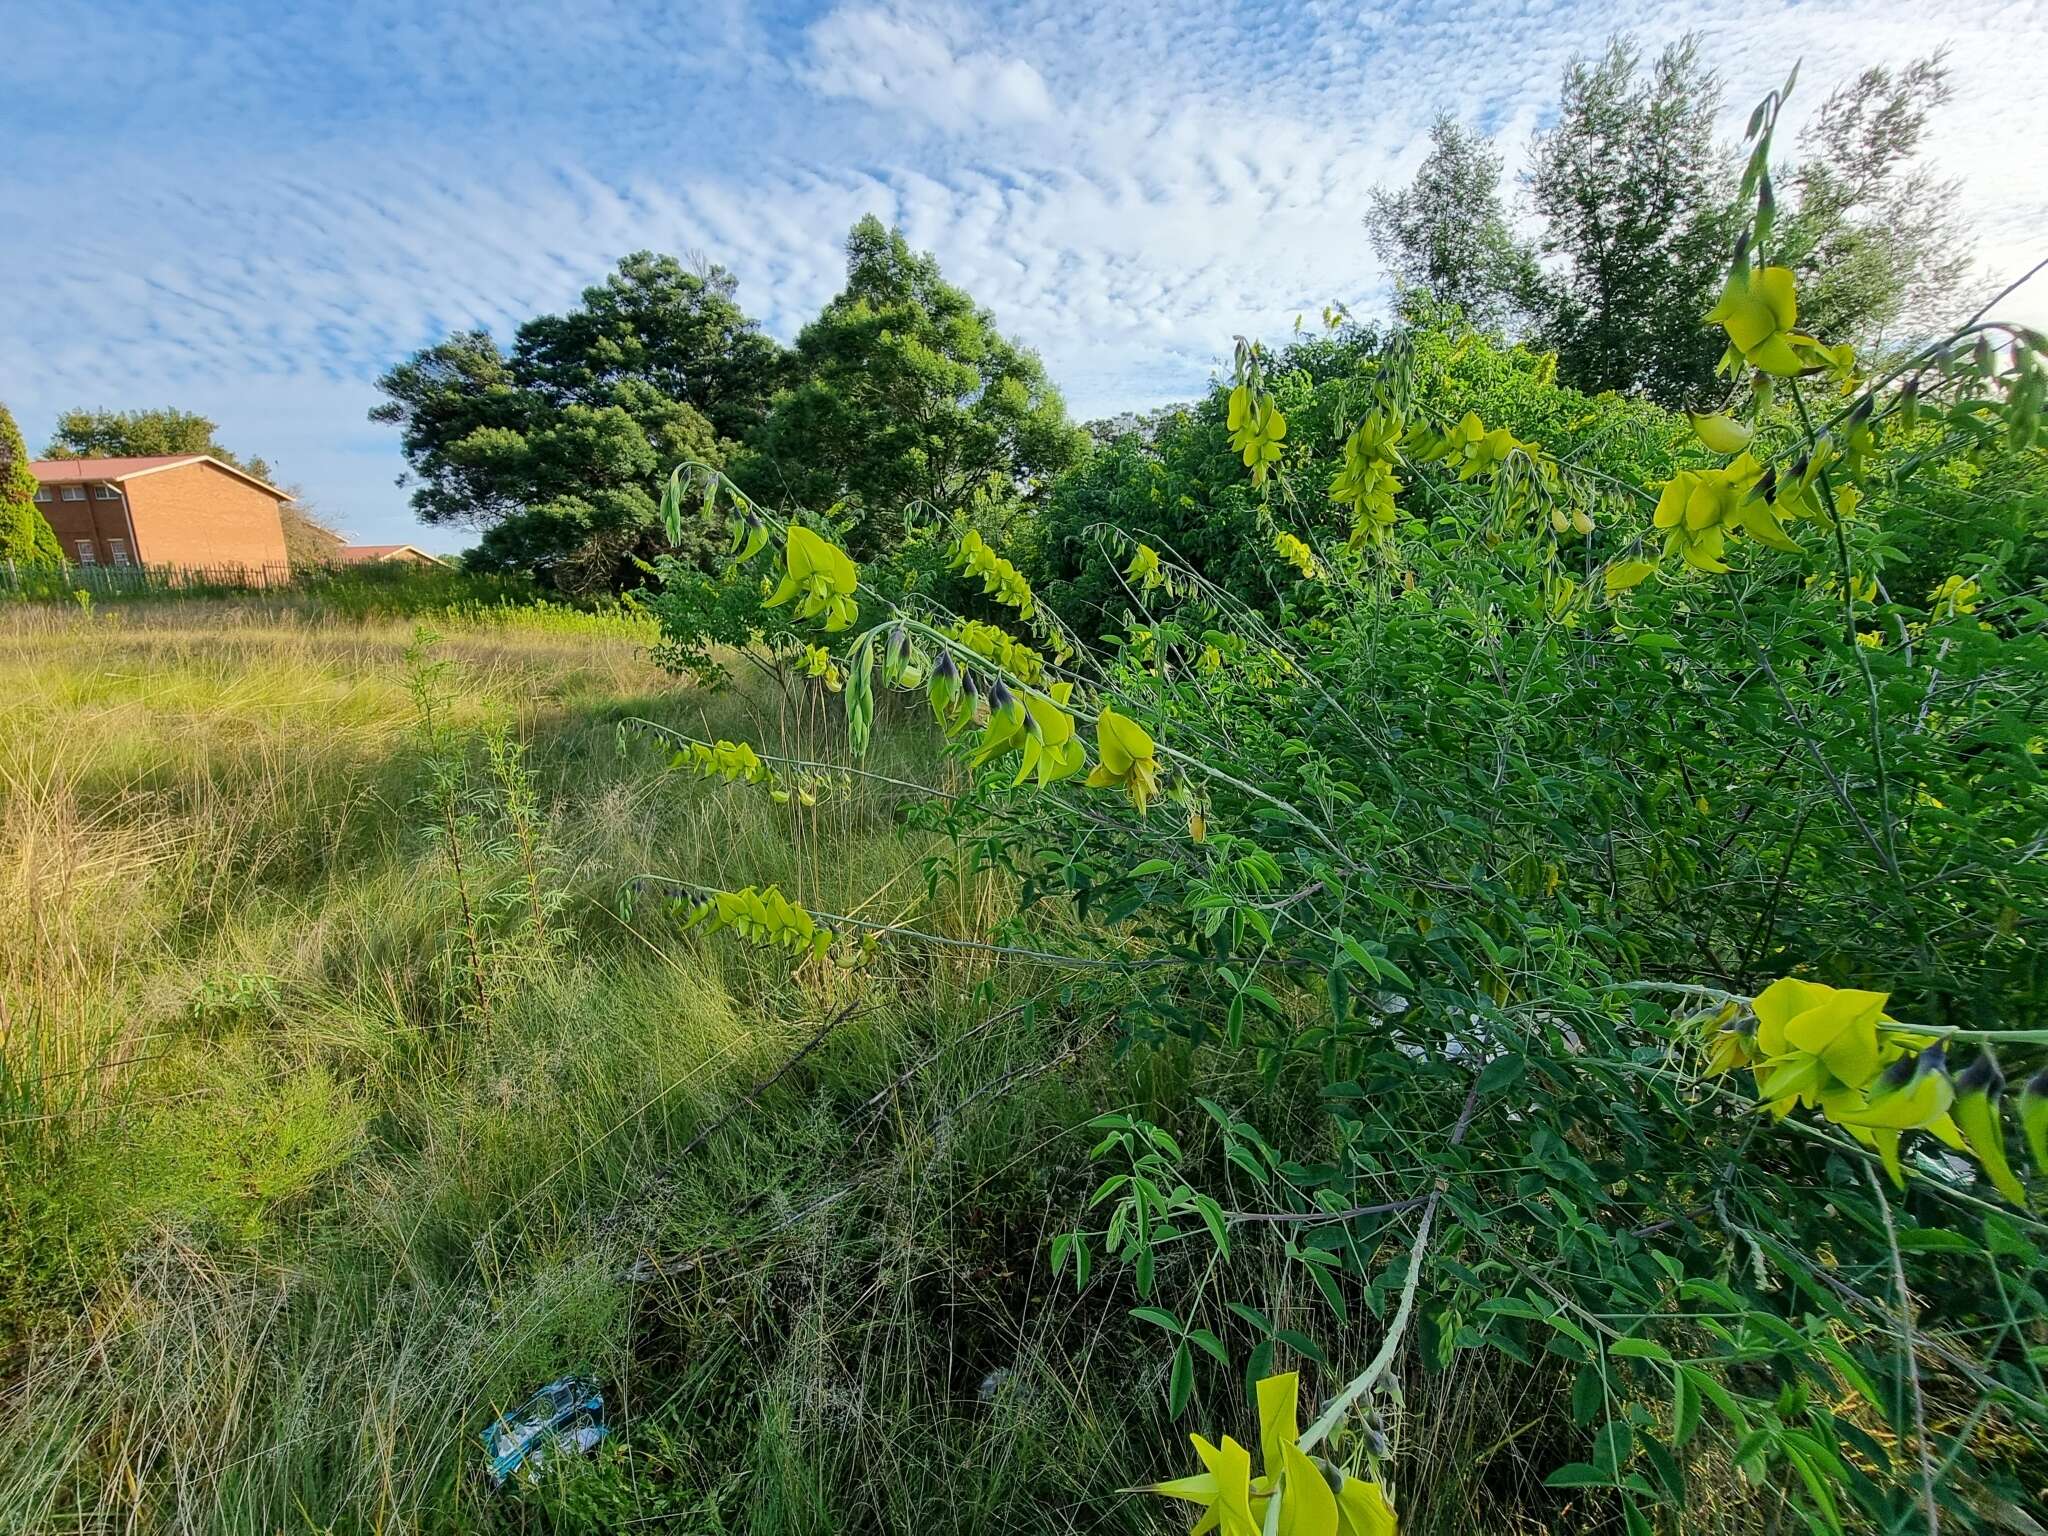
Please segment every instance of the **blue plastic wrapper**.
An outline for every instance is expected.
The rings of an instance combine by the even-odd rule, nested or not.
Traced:
[[[513,1411],[498,1419],[481,1437],[486,1456],[486,1473],[494,1487],[500,1487],[515,1473],[535,1476],[558,1451],[574,1454],[586,1454],[607,1437],[602,1396],[594,1383],[579,1377],[565,1377],[544,1386]]]

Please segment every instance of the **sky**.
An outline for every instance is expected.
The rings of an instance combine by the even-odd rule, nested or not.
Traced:
[[[1440,109],[1496,137],[1513,179],[1553,109],[1562,68],[1624,24],[1650,49],[1695,30],[1728,82],[1728,134],[1797,58],[1802,78],[1782,134],[1855,70],[1948,48],[1957,99],[1936,120],[1930,157],[1963,188],[1986,277],[2011,277],[2048,252],[2048,98],[2036,81],[2048,51],[2048,1],[1805,0],[1617,5],[1565,0],[1398,4],[1032,0],[974,5],[901,0],[174,0],[0,0],[0,49],[12,64],[0,100],[0,391],[38,451],[63,408],[175,405],[214,417],[226,446],[265,460],[353,538],[460,549],[473,532],[414,523],[394,429],[368,421],[380,371],[452,331],[482,324],[506,339],[523,318],[568,306],[622,256],[640,248],[708,257],[738,275],[742,303],[785,341],[840,287],[846,230],[867,211],[899,225],[1018,340],[1040,352],[1078,420],[1184,399],[1201,389],[1240,333],[1277,339],[1333,302],[1383,312],[1388,288],[1360,224],[1373,186],[1406,183]],[[2048,324],[2048,277],[2006,306],[2016,317]]]

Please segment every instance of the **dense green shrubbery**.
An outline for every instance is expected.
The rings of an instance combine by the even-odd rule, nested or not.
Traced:
[[[1221,1416],[1235,1389],[1294,1359],[1328,1388],[1329,1405],[1293,1451],[1270,1400],[1262,1482],[1227,1439],[1178,1495],[1212,1505],[1226,1532],[1255,1531],[1247,1497],[1321,1530],[1386,1528],[1320,1490],[1344,1474],[1418,1500],[1401,1388],[1480,1351],[1558,1404],[1536,1421],[1559,1519],[1726,1529],[1997,1528],[2041,1491],[2048,1237],[2011,1162],[2048,1176],[2048,1072],[2000,1105],[1992,1049],[2037,1066],[2048,1037],[2048,983],[2036,942],[2048,912],[2048,606],[2041,593],[2043,342],[2025,329],[1971,323],[1877,377],[1797,328],[1792,274],[1767,263],[1773,96],[1759,112],[1740,216],[1750,226],[1712,318],[1727,334],[1722,409],[1696,419],[1557,387],[1545,358],[1442,328],[1337,336],[1270,359],[1242,344],[1232,388],[1102,447],[1055,489],[1040,542],[1043,585],[986,577],[1013,634],[968,629],[921,596],[875,590],[793,524],[778,598],[799,597],[789,641],[829,645],[858,751],[882,683],[922,690],[976,778],[969,794],[934,793],[922,815],[1017,883],[1018,907],[988,940],[1064,973],[1062,999],[1175,1066],[1221,1057],[1241,1092],[1106,1114],[1095,1155],[1106,1178],[1053,1257],[1080,1287],[1114,1286],[1168,1358],[1171,1409]],[[866,925],[677,884],[687,920],[821,949]],[[769,520],[702,467],[672,481],[671,518],[691,485],[711,492],[744,558],[763,545]],[[1324,1343],[1362,1310],[1384,1324],[1371,1362],[1332,1359]],[[1319,1296],[1322,1328],[1277,1322],[1286,1292]]]

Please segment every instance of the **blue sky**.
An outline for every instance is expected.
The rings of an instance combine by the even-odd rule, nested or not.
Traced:
[[[1011,4],[589,0],[260,0],[0,0],[10,86],[0,93],[0,389],[37,449],[63,407],[175,404],[214,416],[228,445],[267,458],[355,537],[459,548],[471,535],[412,523],[393,431],[366,420],[380,370],[449,330],[484,323],[505,336],[526,315],[563,305],[634,248],[704,254],[737,272],[744,304],[785,340],[837,289],[844,232],[865,211],[899,224],[1045,361],[1082,418],[1184,397],[1202,384],[1237,332],[1277,336],[1333,299],[1370,313],[1386,294],[1358,222],[1373,184],[1407,179],[1439,106],[1497,134],[1513,172],[1551,105],[1564,61],[1626,24],[1651,46],[1694,28],[1730,80],[1730,126],[1801,55],[1804,110],[1852,70],[1949,46],[1959,98],[1941,118],[1932,154],[1964,187],[1988,272],[2007,276],[2048,250],[2048,102],[2029,77],[2048,56],[2048,1],[1604,5],[1558,0],[1393,5],[1032,0]],[[2012,309],[2048,319],[2048,293],[2032,291]]]

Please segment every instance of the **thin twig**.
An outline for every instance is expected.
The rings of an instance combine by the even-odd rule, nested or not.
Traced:
[[[1916,1437],[1915,1446],[1921,1472],[1923,1506],[1929,1536],[1939,1536],[1939,1518],[1935,1498],[1935,1476],[1929,1450],[1925,1410],[1914,1345],[1915,1322],[1890,1206],[1877,1172],[1866,1163],[1865,1172],[1877,1201],[1887,1240],[1892,1277],[1897,1294],[1901,1330],[1900,1341],[1911,1396]]]
[[[1389,1368],[1404,1338],[1417,1293],[1424,1258],[1435,1215],[1448,1186],[1448,1177],[1440,1173],[1424,1203],[1423,1213],[1409,1251],[1407,1272],[1397,1310],[1381,1348],[1364,1370],[1341,1390],[1299,1440],[1304,1453],[1319,1444],[1336,1426],[1350,1408]],[[1452,1132],[1448,1146],[1455,1147],[1462,1142],[1471,1122],[1480,1095],[1479,1079],[1476,1075]]]

